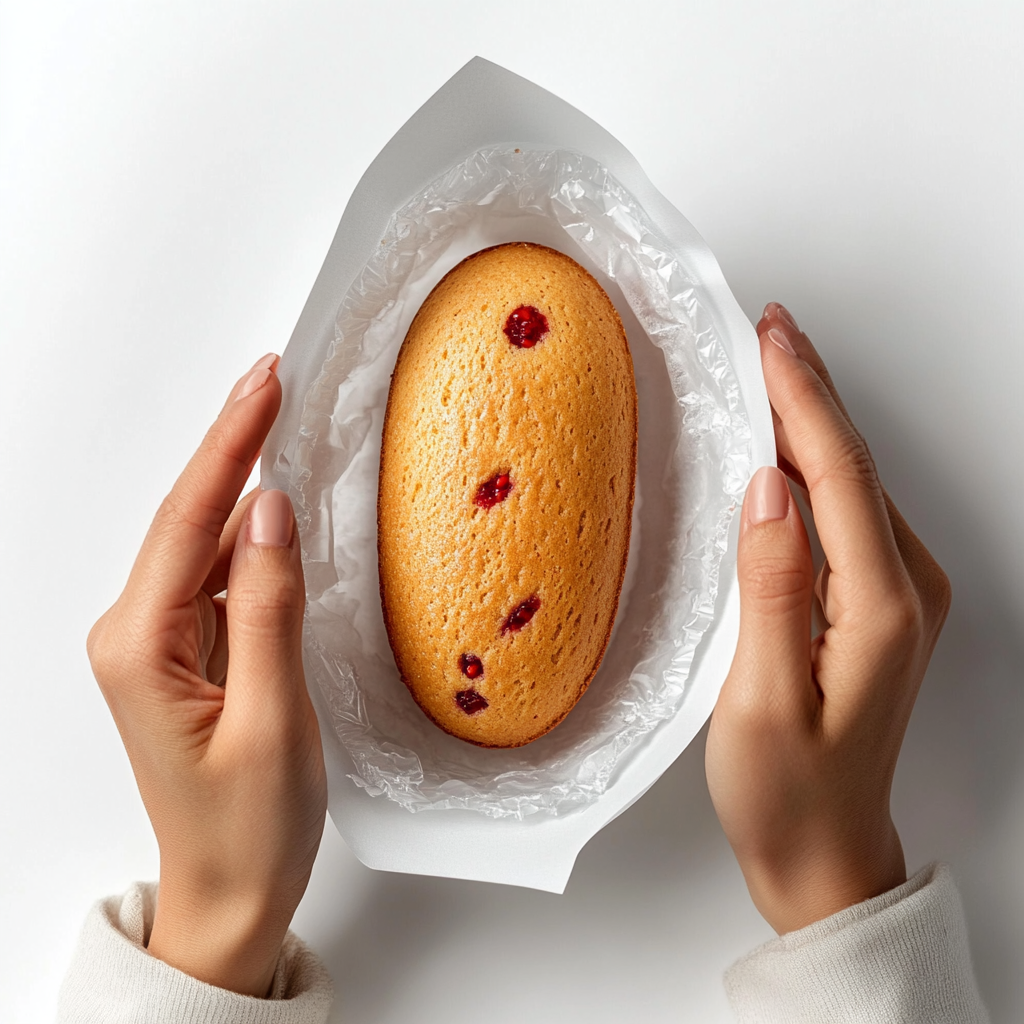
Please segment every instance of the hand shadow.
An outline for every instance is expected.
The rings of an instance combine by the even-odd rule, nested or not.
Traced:
[[[893,817],[902,839],[910,873],[934,859],[950,862],[963,896],[978,984],[994,1020],[1024,1020],[1024,988],[1020,981],[1020,860],[1024,852],[1012,833],[1022,811],[1020,796],[1024,780],[1024,634],[1006,571],[977,514],[981,499],[957,485],[954,470],[923,451],[910,449],[906,442],[909,432],[891,409],[880,407],[867,392],[850,395],[849,405],[875,456],[880,475],[898,508],[948,574],[954,591],[952,607],[916,703],[900,757],[893,788]]]

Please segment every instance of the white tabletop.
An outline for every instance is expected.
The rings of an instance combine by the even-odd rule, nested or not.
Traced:
[[[744,310],[755,320],[766,300],[784,300],[820,348],[895,500],[952,577],[956,601],[913,716],[895,781],[894,812],[912,871],[934,857],[951,862],[964,897],[980,984],[996,1020],[1024,1019],[1024,888],[1018,868],[1024,848],[1024,613],[1022,332],[1022,6],[1008,2],[865,4],[780,0],[772,5],[658,2],[365,4],[57,2],[7,3],[0,14],[0,425],[6,483],[0,508],[2,665],[0,1020],[46,1021],[89,902],[157,872],[156,848],[124,751],[83,655],[86,630],[117,594],[152,513],[237,378],[257,357],[286,344],[357,178],[400,124],[467,59],[478,53],[554,91],[605,125],[708,240]],[[733,959],[772,934],[753,908],[706,794],[702,734],[659,783],[584,848],[565,895],[370,871],[354,860],[330,825],[295,927],[327,960],[339,992],[333,1019],[346,1024],[611,1021],[624,1019],[730,1021],[720,974]]]

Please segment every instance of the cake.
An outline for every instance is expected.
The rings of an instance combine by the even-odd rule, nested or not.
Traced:
[[[598,282],[571,258],[553,249],[531,243],[513,243],[479,251],[455,267],[435,287],[416,314],[399,352],[390,385],[382,439],[378,500],[378,549],[381,598],[385,624],[400,676],[419,706],[441,729],[484,747],[520,747],[549,731],[567,715],[587,688],[603,657],[615,617],[629,545],[636,465],[637,407],[631,355],[618,313]]]

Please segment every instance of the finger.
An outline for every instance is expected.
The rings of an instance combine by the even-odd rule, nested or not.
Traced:
[[[178,608],[195,598],[218,558],[221,534],[281,404],[281,387],[272,370],[278,358],[272,355],[261,360],[234,387],[227,404],[157,512],[132,571],[128,587],[139,608]]]
[[[241,392],[254,393],[259,387],[258,378],[253,382],[253,378],[258,369],[265,369],[276,375],[277,370],[280,364],[281,357],[275,353],[269,353],[259,359],[247,373],[236,382],[222,407],[220,415],[231,409],[235,401],[244,396]]]
[[[209,662],[216,643],[218,631],[217,626],[217,614],[212,600],[204,593],[199,593],[197,602],[200,621],[201,634],[198,649],[198,673],[205,681],[211,681],[209,670]]]
[[[226,610],[226,599],[218,596],[211,599],[211,604],[214,614],[214,635],[205,667],[205,678],[210,682],[220,687],[225,685],[228,664],[229,646],[228,624]]]
[[[771,409],[777,454],[777,465],[789,479],[799,486],[806,496],[807,492],[807,486],[802,474],[792,463],[793,453],[781,419],[775,410]]]
[[[882,488],[883,497],[896,545],[910,578],[922,601],[926,622],[937,636],[950,607],[951,590],[948,578],[931,554],[909,526],[888,493]],[[807,334],[801,330],[790,312],[781,303],[769,302],[757,326],[759,336],[775,326],[786,332],[796,353],[810,366],[822,381],[839,410],[851,425],[856,430],[828,370]],[[802,476],[792,465],[791,461],[795,456],[781,420],[773,409],[780,468],[799,484],[805,486]],[[827,602],[829,566],[826,560],[815,588],[827,619]]]
[[[744,499],[737,559],[741,617],[737,650],[722,699],[754,716],[754,722],[761,722],[767,716],[809,726],[821,708],[811,672],[811,614],[814,574],[808,538],[783,472],[774,467],[762,467],[753,475]]]
[[[236,505],[224,526],[221,533],[217,555],[213,566],[203,584],[202,590],[212,597],[223,592],[226,588],[234,549],[239,531],[251,502],[259,492],[258,486],[243,496]]]
[[[921,602],[924,626],[929,640],[929,651],[934,646],[951,606],[952,590],[948,577],[922,542],[911,529],[888,494],[884,493],[886,505],[898,549]]]
[[[814,590],[815,595],[826,623],[831,623],[828,608],[828,587],[831,571],[827,557],[821,567],[816,579]]]
[[[283,491],[271,490],[260,493],[251,505],[236,546],[229,579],[226,604],[231,642],[225,697],[225,715],[250,722],[259,721],[268,726],[294,721],[294,709],[308,703],[301,661],[303,612],[305,605],[305,592],[298,537],[290,501]]]
[[[786,333],[798,355],[808,363],[825,385],[834,402],[851,425],[852,421],[845,407],[828,370],[807,334],[800,329],[791,313],[780,303],[772,302],[767,304],[756,329],[759,336],[766,333],[772,327],[778,327]]]
[[[848,423],[853,424],[830,375],[823,361],[806,334],[801,331],[791,313],[780,303],[770,302],[766,306],[756,329],[760,337],[774,327],[786,333],[795,351],[817,374]],[[786,474],[806,491],[806,484],[801,474],[794,464],[794,454],[783,424],[773,409],[773,417],[779,466]]]
[[[897,547],[881,487],[867,446],[833,399],[825,383],[793,347],[793,328],[772,327],[761,337],[762,361],[769,398],[783,426],[790,453],[786,456],[801,473],[807,486],[819,538],[830,565],[829,615],[834,626],[849,625],[854,632],[873,627],[885,614],[890,596],[902,598],[910,584]]]

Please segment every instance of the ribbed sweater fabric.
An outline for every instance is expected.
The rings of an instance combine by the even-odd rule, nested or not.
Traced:
[[[320,959],[290,931],[286,937],[269,996],[266,1000],[238,994],[199,981],[148,954],[145,947],[153,920],[157,886],[152,883],[136,883],[124,896],[110,897],[95,904],[87,918],[70,968],[63,983],[58,1002],[57,1024],[325,1024],[333,999],[332,981]]]
[[[898,888],[759,947],[732,966],[724,976],[727,995],[740,1024],[988,1024],[989,1018],[976,987],[960,900],[948,868],[931,864]],[[104,898],[91,909],[59,998],[57,1024],[325,1024],[334,995],[330,978],[320,959],[291,932],[286,938],[269,998],[261,999],[235,994],[198,981],[148,955],[145,948],[155,908],[156,885],[139,883],[121,897]]]
[[[740,1024],[964,1024],[988,1024],[989,1018],[978,991],[970,958],[966,926],[960,900],[948,867],[931,864],[897,888],[758,947],[728,970],[724,979],[729,1000]]]

